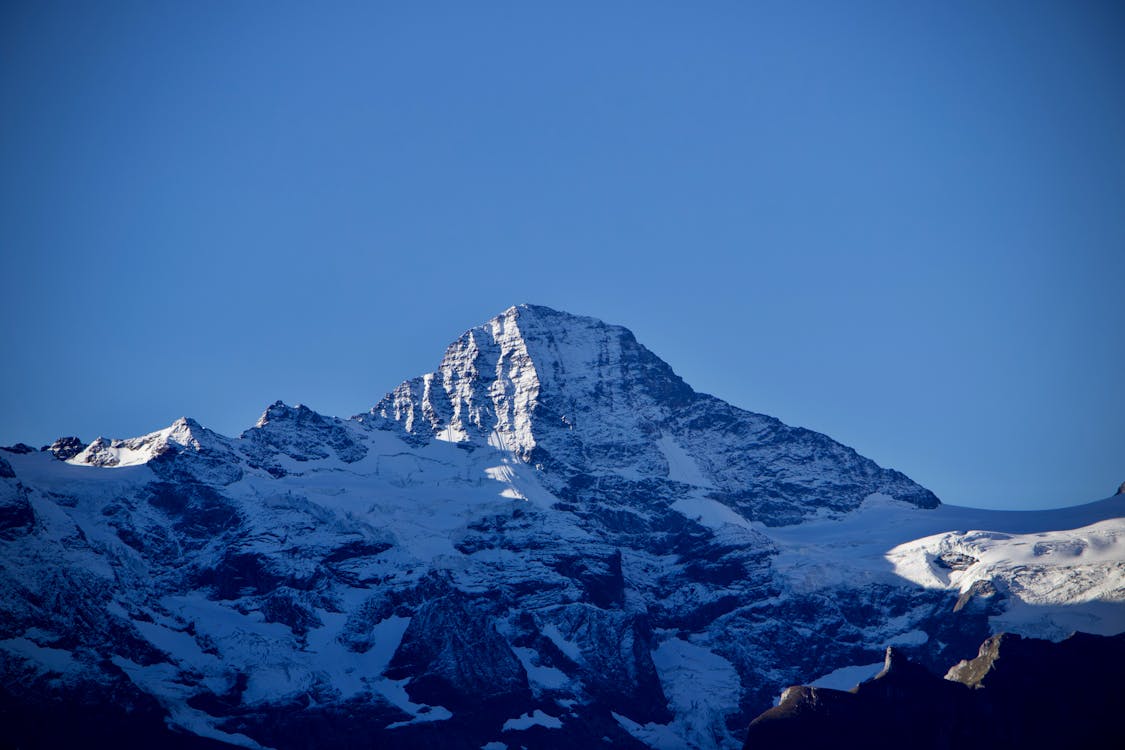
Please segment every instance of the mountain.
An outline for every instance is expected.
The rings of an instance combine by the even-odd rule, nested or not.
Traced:
[[[826,437],[696,392],[623,328],[537,306],[518,306],[467,332],[449,347],[436,371],[404,382],[365,413],[346,420],[277,402],[238,438],[225,437],[185,417],[165,429],[132,439],[61,440],[43,450],[0,451],[0,713],[20,746],[60,746],[96,738],[103,744],[298,748],[587,746],[731,748],[784,686],[870,663],[890,644],[931,664],[952,663],[999,629],[1058,639],[1076,628],[1107,633],[1125,631],[1125,495],[1062,512],[1002,513],[943,506],[931,492]]]
[[[1120,737],[1119,713],[1125,691],[1120,675],[1125,671],[1125,634],[1112,637],[1076,634],[1058,643],[1001,633],[984,641],[975,659],[960,661],[942,679],[888,647],[884,667],[879,674],[847,691],[805,686],[788,688],[777,705],[750,723],[745,750],[826,746],[875,750],[908,747],[924,750],[971,746],[1037,748],[1112,746]]]

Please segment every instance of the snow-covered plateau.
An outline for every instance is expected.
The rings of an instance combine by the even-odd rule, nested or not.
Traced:
[[[787,686],[860,673],[892,645],[924,663],[946,665],[971,656],[985,637],[1001,630],[1057,640],[1076,630],[1105,634],[1125,631],[1125,495],[1055,512],[1002,512],[943,506],[930,491],[827,437],[695,392],[623,328],[537,306],[518,306],[467,332],[449,347],[437,371],[403,382],[369,411],[346,420],[276,402],[239,438],[224,437],[187,418],[138,439],[58,442],[44,451],[0,450],[0,710],[15,735],[34,731],[176,747],[579,747],[738,748],[746,726]]]

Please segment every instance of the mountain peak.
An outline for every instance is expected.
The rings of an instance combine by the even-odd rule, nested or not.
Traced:
[[[268,406],[264,411],[255,424],[255,428],[262,428],[269,424],[278,422],[306,420],[314,417],[323,419],[319,414],[303,404],[292,406],[286,404],[281,399]]]
[[[511,306],[492,318],[489,323],[501,320],[516,321],[524,326],[530,335],[540,332],[553,329],[557,331],[566,328],[616,328],[624,330],[621,326],[612,325],[594,317],[580,315],[542,305],[526,303]]]
[[[664,418],[669,409],[685,404],[696,394],[661,360],[640,344],[627,328],[537,305],[512,306],[487,322],[469,330],[448,347],[437,371],[403,383],[373,409],[370,416],[401,423],[409,432],[452,442],[484,441],[512,451],[527,461],[545,431],[595,432],[604,437],[626,431],[653,434],[651,418]]]
[[[939,504],[935,496],[897,472],[887,471],[823,435],[785,425],[771,417],[742,410],[694,390],[626,328],[542,306],[525,304],[511,307],[483,324],[467,331],[448,347],[437,370],[400,384],[359,421],[386,429],[403,429],[415,439],[489,445],[547,472],[549,482],[558,492],[581,494],[606,477],[615,483],[653,475],[719,495],[750,518],[767,518],[774,523],[794,523],[818,508],[842,512],[856,507],[870,494],[879,492],[928,508]],[[844,467],[853,481],[828,480]],[[794,503],[796,489],[803,488],[806,496]]]
[[[125,439],[110,439],[99,437],[68,459],[69,463],[108,467],[122,467],[148,463],[154,458],[172,450],[188,449],[198,451],[222,438],[203,427],[194,419],[182,416],[166,428],[137,437]]]

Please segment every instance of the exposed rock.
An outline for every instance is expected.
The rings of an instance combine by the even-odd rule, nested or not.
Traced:
[[[51,452],[57,459],[65,461],[69,460],[83,451],[86,445],[80,438],[73,436],[59,437],[51,444],[42,448],[41,451]]]
[[[278,456],[287,456],[297,462],[309,462],[334,456],[346,463],[353,463],[364,457],[368,449],[344,420],[325,417],[302,405],[290,407],[278,400],[266,410],[253,428],[242,433],[241,450],[250,457],[251,465],[267,469],[276,476],[286,471],[277,461]]]
[[[985,641],[977,658],[959,663],[942,679],[888,649],[884,671],[848,692],[805,687],[788,688],[778,706],[765,712],[751,723],[745,746],[749,750],[819,746],[849,748],[948,748],[965,746],[1039,748],[1111,744],[1118,733],[1118,716],[1125,689],[1120,677],[1125,666],[1125,635],[1106,637],[1078,633],[1059,644],[1002,633]]]
[[[2,479],[0,483],[0,539],[11,539],[17,536],[28,533],[33,527],[35,520],[35,515],[28,498],[28,491],[23,485],[11,479]],[[5,464],[0,466],[0,475],[2,472]]]
[[[945,551],[938,556],[935,560],[935,564],[948,570],[962,571],[967,569],[977,562],[977,558],[971,556],[960,552],[952,551]]]

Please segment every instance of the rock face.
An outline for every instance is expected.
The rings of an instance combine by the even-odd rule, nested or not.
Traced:
[[[30,531],[34,523],[35,517],[28,499],[28,491],[16,479],[16,475],[10,463],[0,456],[0,539],[13,539]]]
[[[669,366],[636,341],[628,329],[535,306],[519,306],[466,333],[448,349],[439,370],[403,383],[360,420],[386,429],[400,424],[410,435],[465,444],[493,444],[540,469],[549,487],[566,499],[582,504],[602,493],[607,476],[618,485],[614,492],[647,491],[638,486],[660,478],[707,496],[739,512],[743,517],[770,525],[790,524],[816,512],[852,510],[872,493],[882,493],[927,509],[938,506],[937,497],[896,471],[884,469],[824,435],[785,425],[774,418],[741,410],[710,396],[694,392]]]
[[[58,438],[51,444],[40,449],[49,452],[57,458],[64,461],[69,460],[83,451],[86,445],[80,438],[72,436]]]
[[[1010,586],[995,558],[1005,539],[919,542],[888,558],[894,544],[955,528],[987,529],[986,520],[941,505],[925,488],[830,439],[695,392],[623,328],[531,305],[510,309],[452,343],[436,372],[404,382],[365,414],[345,420],[277,402],[236,439],[220,435],[187,418],[140,438],[95,440],[61,462],[74,445],[4,453],[0,460],[0,707],[14,745],[67,745],[86,735],[111,745],[236,746],[285,748],[414,747],[738,747],[743,729],[784,686],[874,658],[891,642],[933,664],[969,656],[1024,588]],[[1116,525],[1105,526],[1074,554],[1045,554],[1044,565],[1074,601],[1092,602],[1106,628],[1116,627],[1125,578]],[[1117,505],[1098,505],[1076,526],[1122,515]],[[1041,619],[1071,602],[1037,601]]]
[[[1125,663],[1125,635],[1106,637],[1078,633],[1059,643],[1002,634],[986,639],[975,659],[962,661],[942,679],[888,649],[886,667],[876,677],[849,691],[794,686],[785,692],[779,705],[756,718],[749,727],[746,750],[801,747],[884,748],[951,748],[968,746],[993,747],[1054,748],[1065,746],[1112,746],[1120,737],[1119,713],[1125,691],[1121,676]]]

